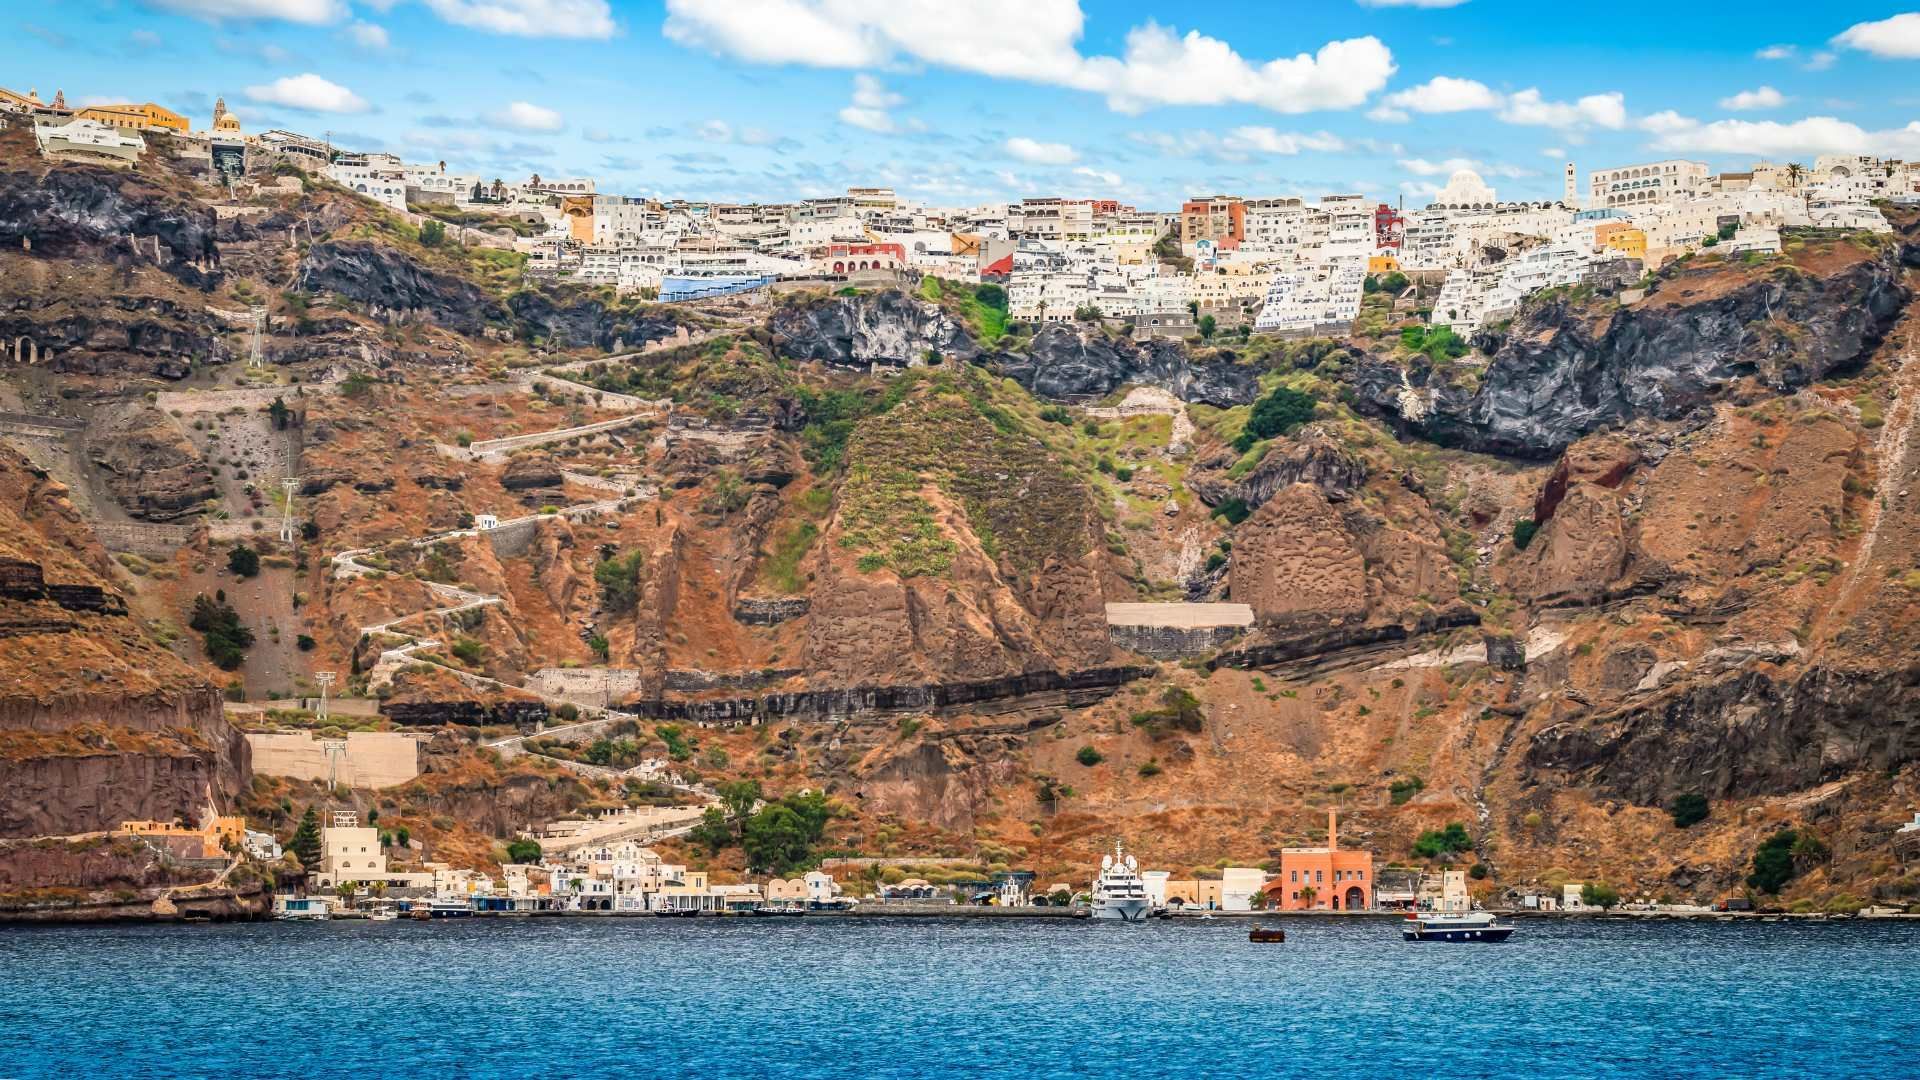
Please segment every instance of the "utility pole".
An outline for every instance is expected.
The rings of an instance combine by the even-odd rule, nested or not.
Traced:
[[[327,696],[328,688],[336,680],[336,673],[332,671],[321,671],[314,674],[315,682],[320,686],[320,697],[316,715],[316,722],[323,722],[328,718],[327,705]]]
[[[249,362],[248,367],[253,368],[263,367],[263,338],[268,309],[264,306],[253,306],[250,310],[252,321]]]
[[[280,531],[280,541],[287,543],[294,542],[296,535],[293,519],[293,511],[295,496],[300,481],[298,477],[285,477],[282,482],[285,493],[283,519]]]

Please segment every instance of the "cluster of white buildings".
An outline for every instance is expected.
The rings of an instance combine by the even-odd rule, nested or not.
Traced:
[[[1665,160],[1594,170],[1582,196],[1574,163],[1566,164],[1562,198],[1555,201],[1503,201],[1478,174],[1461,170],[1422,208],[1408,210],[1356,194],[1249,197],[1221,194],[1191,197],[1174,213],[1145,212],[1114,200],[1044,197],[964,208],[933,208],[877,186],[788,203],[748,204],[641,198],[602,193],[592,177],[490,178],[382,153],[354,153],[285,130],[246,135],[220,102],[207,132],[154,103],[70,108],[1,89],[0,108],[30,115],[45,153],[129,164],[145,149],[143,134],[165,130],[188,146],[206,146],[213,170],[236,178],[285,159],[397,211],[443,208],[502,220],[533,274],[677,300],[756,288],[781,279],[885,281],[919,273],[1006,286],[1010,318],[1035,324],[1089,317],[1132,320],[1141,333],[1191,334],[1198,324],[1284,334],[1335,334],[1359,316],[1368,277],[1396,272],[1443,279],[1430,318],[1463,334],[1509,312],[1534,291],[1586,281],[1608,263],[1634,259],[1647,268],[1707,247],[1730,253],[1779,250],[1782,227],[1887,231],[1875,200],[1920,198],[1920,162],[1824,154],[1810,166],[1760,162],[1747,172],[1715,173],[1703,161]]]

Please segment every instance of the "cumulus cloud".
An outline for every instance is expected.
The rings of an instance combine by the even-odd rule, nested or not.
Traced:
[[[869,74],[855,74],[853,95],[850,104],[840,110],[838,115],[841,121],[850,125],[881,134],[894,134],[904,129],[893,117],[891,110],[906,103],[905,97],[887,89],[879,80]]]
[[[1883,20],[1855,24],[1831,40],[1834,45],[1858,50],[1883,59],[1920,59],[1920,13],[1909,12],[1895,15]]]
[[[1564,130],[1593,126],[1614,130],[1623,129],[1628,125],[1623,93],[1613,92],[1583,96],[1572,103],[1546,101],[1537,89],[1528,89],[1511,95],[1499,113],[1500,119],[1511,124],[1541,126]]]
[[[301,111],[348,114],[366,112],[369,108],[368,102],[348,89],[313,73],[280,78],[269,84],[246,87],[246,97],[257,103],[277,105]]]
[[[1335,152],[1346,150],[1348,146],[1344,140],[1328,132],[1302,133],[1284,133],[1264,126],[1242,126],[1232,130],[1222,142],[1225,149],[1291,156],[1306,151]]]
[[[522,101],[515,101],[487,118],[496,125],[518,131],[529,132],[557,132],[565,127],[565,119],[559,111]]]
[[[1743,111],[1776,108],[1784,104],[1787,99],[1778,91],[1770,86],[1763,85],[1755,89],[1739,92],[1719,101],[1720,107],[1731,111]]]
[[[1512,165],[1500,163],[1484,163],[1474,158],[1455,157],[1437,161],[1421,158],[1398,159],[1398,165],[1409,172],[1421,177],[1450,176],[1458,171],[1469,170],[1484,176],[1508,178],[1524,178],[1538,175],[1535,171]]]
[[[1316,52],[1258,62],[1241,57],[1227,42],[1191,30],[1184,35],[1151,21],[1130,30],[1122,56],[1085,56],[1077,48],[1086,21],[1078,0],[971,0],[962,19],[948,0],[668,0],[664,33],[671,41],[760,63],[860,68],[910,60],[996,78],[1009,78],[1103,94],[1113,109],[1134,113],[1158,105],[1250,104],[1285,113],[1356,107],[1385,85],[1395,68],[1389,48],[1371,36],[1326,43]]]
[[[1657,134],[1665,134],[1688,130],[1698,126],[1698,121],[1670,109],[1642,117],[1637,126],[1644,130]]]
[[[1616,92],[1588,95],[1570,103],[1547,100],[1538,88],[1530,88],[1506,96],[1475,80],[1440,75],[1425,83],[1387,95],[1366,115],[1380,122],[1404,122],[1414,113],[1441,114],[1483,110],[1494,111],[1503,122],[1519,125],[1548,127],[1567,132],[1594,126],[1618,131],[1628,124],[1623,94]]]
[[[443,21],[465,27],[505,35],[545,38],[604,39],[612,37],[617,30],[607,0],[422,0]]]
[[[1043,165],[1070,165],[1079,159],[1079,154],[1072,146],[1062,143],[1036,141],[1028,137],[1016,136],[1006,140],[1002,148],[1010,155],[1024,162]]]
[[[1499,94],[1478,81],[1438,75],[1426,83],[1387,95],[1376,111],[1394,110],[1403,117],[1407,111],[1432,114],[1499,108],[1503,100]]]
[[[1769,61],[1782,61],[1792,59],[1797,53],[1796,46],[1789,44],[1778,44],[1762,48],[1754,54],[1757,59]]]
[[[1905,156],[1920,154],[1920,120],[1898,129],[1871,131],[1833,117],[1810,117],[1791,122],[1724,120],[1678,128],[1660,135],[1651,145],[1660,150],[1705,152],[1770,157],[1816,156],[1823,153],[1842,154],[1893,154]]]
[[[156,7],[181,14],[216,19],[275,19],[311,25],[321,25],[335,22],[349,14],[345,0],[148,0]]]

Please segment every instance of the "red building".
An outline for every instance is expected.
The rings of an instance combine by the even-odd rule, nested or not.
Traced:
[[[1376,237],[1376,247],[1398,249],[1402,247],[1405,229],[1405,219],[1395,208],[1382,202],[1377,206],[1374,217],[1374,225]]]
[[[1326,847],[1286,848],[1282,850],[1279,873],[1262,888],[1269,906],[1283,910],[1371,910],[1374,906],[1374,875],[1371,852],[1339,849],[1337,843],[1337,811],[1328,810],[1329,839]]]

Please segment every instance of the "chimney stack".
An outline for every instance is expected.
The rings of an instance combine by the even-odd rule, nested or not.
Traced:
[[[1328,829],[1329,835],[1328,846],[1330,851],[1337,851],[1337,810],[1329,808]]]

